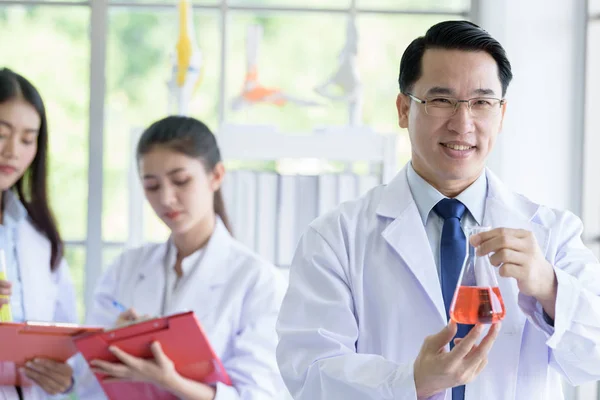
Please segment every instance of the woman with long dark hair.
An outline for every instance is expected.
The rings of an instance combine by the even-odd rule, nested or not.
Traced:
[[[131,398],[159,399],[230,400],[282,399],[280,380],[275,358],[276,339],[275,324],[284,289],[275,267],[260,258],[233,238],[220,191],[225,172],[215,137],[205,124],[193,118],[171,116],[154,123],[143,133],[137,148],[137,161],[146,198],[155,212],[172,232],[167,243],[151,244],[125,251],[106,272],[97,287],[88,320],[88,324],[110,327],[138,319],[142,316],[161,316],[188,310],[194,311],[231,379],[233,386],[219,384],[211,386],[182,377],[157,344],[153,345],[155,360],[136,359],[116,349],[114,353],[123,363],[90,362],[95,371],[114,378],[147,382],[142,393],[130,394]],[[105,392],[117,394],[123,386],[119,383],[104,384]],[[130,309],[120,314],[113,305],[121,303]],[[86,398],[99,398],[89,390],[80,394]]]
[[[27,320],[65,322],[76,322],[75,294],[67,266],[63,257],[63,244],[48,202],[47,183],[48,126],[44,104],[39,93],[31,83],[19,74],[5,68],[0,70],[0,248],[3,252],[6,265],[6,280],[0,280],[0,306],[5,310],[9,310],[13,321],[20,322]],[[45,359],[32,360],[20,371],[22,386],[0,386],[0,397],[7,399],[18,399],[33,400],[64,392],[72,385],[72,368],[67,364]],[[5,342],[2,346],[11,345]]]

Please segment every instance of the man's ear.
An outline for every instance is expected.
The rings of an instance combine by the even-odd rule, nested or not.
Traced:
[[[506,99],[505,101],[501,107],[501,119],[500,123],[499,132],[501,132],[502,131],[505,114],[507,105]]]
[[[410,97],[402,93],[399,93],[396,100],[396,106],[398,114],[399,127],[404,129],[408,128],[408,118],[410,106],[411,100],[410,102]]]

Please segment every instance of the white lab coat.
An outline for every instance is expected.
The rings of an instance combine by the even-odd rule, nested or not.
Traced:
[[[441,330],[447,323],[438,275],[426,233],[410,191],[404,169],[386,186],[379,186],[358,200],[347,203],[313,222],[302,238],[292,263],[289,288],[284,299],[277,326],[280,341],[277,350],[277,359],[285,382],[296,400],[342,399],[347,400],[416,399],[413,371],[414,361],[425,337]],[[488,191],[483,225],[526,229],[533,232],[545,257],[554,266],[558,280],[558,294],[554,329],[544,322],[540,305],[532,298],[519,294],[515,279],[497,277],[507,310],[500,333],[489,354],[489,363],[477,378],[466,386],[466,400],[513,400],[562,399],[560,375],[575,385],[600,378],[600,265],[581,240],[582,224],[573,214],[540,206],[509,190],[488,170]],[[451,389],[432,398],[451,400]]]
[[[165,311],[165,315],[188,310],[194,311],[233,383],[233,387],[218,384],[216,400],[239,400],[280,399],[278,391],[284,390],[276,363],[275,352],[277,341],[275,323],[285,289],[284,279],[274,266],[263,260],[232,238],[219,218],[199,265],[193,269],[176,301]],[[119,312],[112,304],[112,299],[133,308],[141,315],[157,316],[162,314],[165,279],[164,259],[168,248],[168,243],[150,244],[124,252],[104,274],[95,292],[93,305],[86,321],[90,325],[113,327]],[[78,392],[85,399],[102,399],[106,398],[97,382],[89,383],[91,374],[87,373]]]
[[[51,246],[49,240],[32,225],[27,217],[19,225],[17,253],[22,284],[24,312],[26,320],[35,321],[47,321],[77,323],[76,298],[68,267],[64,259],[53,273],[50,269]],[[40,388],[36,386],[22,388],[24,400],[38,400],[57,397],[50,396]],[[18,396],[14,387],[2,386],[0,390],[0,400],[18,400]],[[3,342],[2,346],[11,345]]]

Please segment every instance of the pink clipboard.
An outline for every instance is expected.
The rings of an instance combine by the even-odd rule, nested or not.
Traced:
[[[46,358],[61,362],[65,362],[72,356],[77,353],[77,349],[73,343],[73,337],[90,332],[102,332],[102,327],[87,327],[67,323],[37,322],[29,321],[20,323],[12,322],[6,322],[0,323],[0,343],[4,343],[0,348],[0,385],[19,386],[30,386],[34,383],[18,370],[27,362],[35,358]]]
[[[113,362],[119,361],[107,348],[113,345],[134,356],[142,358],[153,358],[150,346],[154,341],[158,341],[166,355],[173,361],[179,374],[187,378],[210,385],[214,385],[218,382],[231,386],[231,381],[218,357],[213,350],[205,333],[192,311],[166,317],[149,320],[124,327],[98,333],[84,335],[74,338],[75,345],[89,364],[91,360],[97,359]],[[101,373],[95,375],[108,398],[112,400],[147,399],[178,399],[175,396],[153,385],[139,382],[103,382],[104,377]]]

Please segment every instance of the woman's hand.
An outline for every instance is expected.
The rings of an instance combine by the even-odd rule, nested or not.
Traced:
[[[10,281],[4,280],[0,280],[0,306],[1,306],[5,304],[9,304],[10,300],[9,298],[12,294],[12,286]]]
[[[132,308],[130,308],[119,315],[115,323],[115,327],[120,327],[128,325],[134,323],[143,321],[152,318],[148,315],[139,316],[137,312]]]
[[[28,378],[34,382],[50,395],[60,394],[66,392],[72,385],[73,370],[69,364],[55,361],[48,359],[34,359],[33,361],[27,362],[22,371]]]
[[[174,380],[176,373],[173,361],[166,356],[158,342],[154,342],[150,347],[155,359],[144,359],[133,356],[113,346],[108,349],[118,358],[121,363],[113,363],[101,360],[92,360],[90,364],[95,372],[107,375],[111,378],[105,378],[105,382],[114,381],[127,380],[149,382],[154,383],[162,387],[166,387],[170,381]]]
[[[108,375],[102,382],[127,381],[141,381],[155,384],[167,390],[184,399],[212,400],[215,395],[215,389],[207,385],[184,378],[176,370],[173,362],[164,352],[159,342],[152,342],[151,349],[154,359],[144,359],[133,356],[113,346],[108,349],[118,358],[121,363],[113,363],[101,360],[91,360],[92,372]],[[205,365],[207,375],[213,368],[208,361]]]

